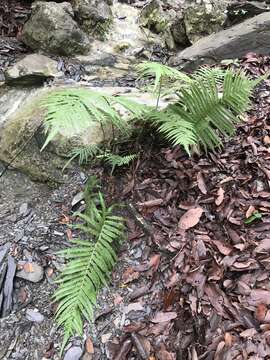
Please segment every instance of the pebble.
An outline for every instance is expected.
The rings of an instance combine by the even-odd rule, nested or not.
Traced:
[[[31,321],[35,322],[40,323],[44,320],[44,316],[36,309],[27,309],[26,312],[26,318]]]
[[[105,333],[107,334],[103,334],[101,337],[101,342],[104,344],[108,342],[112,335],[112,333]]]
[[[71,201],[71,206],[73,207],[79,203],[84,199],[84,192],[80,192],[76,194],[73,198],[72,203]]]
[[[64,357],[64,360],[79,360],[82,355],[83,352],[81,348],[77,346],[74,346],[70,348],[66,353]]]
[[[28,203],[24,203],[20,206],[19,211],[19,215],[20,217],[24,217],[28,215],[29,214],[31,210]]]
[[[44,275],[44,269],[38,264],[34,262],[31,263],[32,271],[30,272],[28,272],[23,269],[19,271],[17,271],[16,276],[17,277],[36,283],[42,280]]]

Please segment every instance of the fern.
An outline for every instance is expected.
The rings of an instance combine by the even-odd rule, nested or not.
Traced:
[[[87,129],[92,122],[99,122],[102,126],[108,123],[120,131],[126,128],[127,122],[120,114],[121,109],[126,110],[130,116],[140,118],[146,110],[146,106],[137,103],[125,97],[119,96],[112,96],[87,89],[73,88],[75,89],[64,89],[52,93],[44,100],[42,104],[46,111],[45,122],[45,131],[48,135],[42,148],[43,150],[52,139],[59,133],[61,133],[68,137],[80,134]]]
[[[168,66],[151,62],[145,62],[137,66],[138,76],[148,80],[153,86],[153,91],[157,96],[156,107],[149,107],[137,103],[123,96],[110,96],[86,89],[76,89],[62,90],[49,96],[44,103],[47,110],[45,125],[48,135],[44,147],[54,138],[58,132],[64,132],[68,137],[83,132],[93,121],[99,122],[102,126],[109,123],[120,132],[127,128],[129,121],[123,120],[121,113],[123,109],[130,115],[130,119],[150,119],[152,125],[167,139],[174,145],[182,145],[189,154],[193,145],[198,145],[206,151],[221,148],[224,137],[232,136],[235,132],[236,125],[240,120],[239,116],[247,110],[250,102],[250,97],[255,86],[268,75],[255,81],[250,80],[243,71],[223,70],[219,68],[202,67],[192,75],[188,75]],[[99,152],[98,148],[86,147],[72,150],[71,158],[78,157],[80,165],[95,157],[102,158],[110,162],[112,159],[110,154]],[[165,94],[173,95],[173,99],[167,108],[162,110],[159,109],[159,100]],[[122,162],[118,159],[111,166],[115,167]]]
[[[114,154],[108,150],[104,150],[100,147],[96,145],[91,145],[89,146],[77,147],[73,149],[69,154],[70,158],[65,165],[64,168],[66,168],[71,161],[78,158],[79,165],[83,165],[88,163],[90,161],[102,160],[109,164],[112,168],[112,172],[114,171],[115,167],[119,167],[127,165],[133,161],[137,156],[136,154],[124,155]]]
[[[68,262],[57,281],[60,285],[54,295],[54,299],[58,304],[56,319],[59,326],[63,326],[64,330],[64,337],[61,352],[70,338],[73,334],[83,335],[83,319],[90,321],[93,319],[93,308],[96,303],[96,299],[98,290],[109,281],[111,271],[116,262],[116,254],[113,248],[113,244],[123,238],[124,227],[122,218],[113,215],[113,207],[107,208],[104,201],[103,197],[100,192],[98,197],[99,203],[98,207],[93,200],[89,207],[87,215],[78,213],[77,216],[83,220],[85,224],[78,224],[74,227],[84,232],[88,236],[88,240],[76,239],[71,240],[74,247],[61,251],[60,255],[64,257]]]
[[[147,79],[154,79],[154,83],[153,92],[156,92],[159,88],[161,84],[165,81],[169,80],[170,81],[175,81],[180,80],[185,83],[190,83],[191,81],[190,77],[174,68],[164,65],[159,63],[146,61],[138,65],[137,65],[136,69],[139,76],[139,80],[140,78]]]
[[[176,81],[181,78],[174,68],[170,75],[176,82],[173,86],[168,89],[172,94],[176,95],[178,99],[171,103],[166,109],[162,110],[151,111],[148,117],[157,127],[159,132],[165,136],[173,145],[179,145],[184,146],[185,150],[190,154],[190,147],[196,144],[201,145],[206,152],[208,149],[213,150],[222,146],[222,136],[232,136],[235,132],[236,125],[240,120],[239,116],[247,110],[250,102],[250,98],[253,89],[261,79],[255,82],[249,79],[244,72],[240,71],[235,73],[231,70],[224,70],[217,68],[202,67],[191,76],[184,75],[190,79],[188,81],[183,77],[184,83],[180,84]],[[155,88],[158,82],[162,87],[161,76],[170,76],[169,68],[162,65],[153,66],[151,63],[144,63],[139,70],[139,74],[148,74],[153,73],[153,69],[157,69],[155,76]]]
[[[111,174],[114,171],[115,167],[119,167],[123,166],[128,165],[137,158],[137,155],[135,154],[131,154],[122,156],[117,154],[108,153],[104,155],[105,162],[109,163],[112,168]]]

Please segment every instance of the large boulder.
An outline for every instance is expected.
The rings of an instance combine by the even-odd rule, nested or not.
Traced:
[[[63,74],[58,70],[56,61],[46,56],[38,54],[31,54],[26,56],[22,59],[10,67],[5,71],[5,77],[6,83],[16,85],[31,85],[43,83],[47,79],[59,77]]]
[[[70,90],[70,86],[62,86],[53,88],[25,89],[13,88],[0,90],[0,160],[25,173],[35,180],[45,182],[60,182],[63,178],[62,169],[67,160],[66,158],[73,147],[78,146],[98,145],[105,141],[113,139],[113,134],[111,126],[105,127],[96,122],[90,123],[88,128],[72,137],[66,133],[65,129],[61,129],[59,135],[41,152],[40,150],[44,143],[45,137],[43,129],[43,125],[45,116],[45,109],[40,105],[48,95],[60,89]],[[143,104],[154,106],[155,102],[155,98],[149,95],[140,93],[135,88],[113,87],[104,89],[95,87],[95,91],[105,92],[111,95],[119,94],[128,96]],[[83,84],[77,85],[81,88]]]
[[[184,22],[185,26],[186,34],[190,42],[194,43],[203,37],[219,31],[223,28],[224,25],[227,18],[226,12],[227,4],[227,0],[199,0],[201,1],[194,0],[190,0],[185,4],[184,17]]]
[[[86,34],[81,30],[76,22],[75,23],[73,10],[70,4],[66,2],[61,3],[36,1],[38,2],[33,3],[31,16],[27,23],[24,26],[22,34],[22,39],[24,43],[34,50],[40,50],[50,53],[69,56],[70,55],[87,53],[90,49],[90,43]]]
[[[107,0],[72,0],[72,4],[75,14],[77,20],[82,29],[89,35],[96,37],[101,40],[105,40],[107,34],[111,27],[113,20],[113,16],[110,4]]]
[[[186,34],[184,23],[184,19],[181,10],[179,6],[174,8],[172,7],[167,8],[166,4],[160,0],[152,0],[146,4],[142,10],[139,17],[139,22],[141,26],[163,37],[166,44],[169,49],[172,50],[176,47],[176,44],[183,46],[187,45],[188,41]]]
[[[175,56],[172,57],[169,62],[171,66],[176,66],[189,70],[194,69],[203,64],[210,63],[217,63],[224,59],[231,59],[243,57],[248,52],[254,52],[262,54],[269,54],[270,24],[270,13],[268,12],[254,17],[230,28],[211,35],[200,40],[190,47],[180,52]]]

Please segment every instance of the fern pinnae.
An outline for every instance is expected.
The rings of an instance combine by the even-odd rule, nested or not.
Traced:
[[[76,333],[81,335],[83,330],[83,318],[91,322],[93,316],[93,307],[95,306],[97,293],[101,286],[106,285],[109,278],[109,274],[115,264],[117,256],[113,247],[113,243],[119,241],[123,236],[124,227],[122,218],[113,215],[113,207],[107,208],[103,196],[99,192],[99,208],[92,203],[90,215],[80,214],[80,218],[85,221],[85,227],[77,227],[92,236],[88,240],[76,239],[71,240],[73,247],[69,249],[61,251],[59,254],[69,261],[57,280],[60,285],[54,295],[54,300],[59,303],[56,315],[56,319],[59,325],[64,327],[64,337],[61,352],[63,350],[70,336]]]

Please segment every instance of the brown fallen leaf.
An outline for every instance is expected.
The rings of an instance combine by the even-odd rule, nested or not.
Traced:
[[[90,354],[94,354],[94,348],[93,343],[90,337],[88,337],[86,341],[85,347],[87,352]]]
[[[160,262],[161,255],[160,254],[156,254],[152,256],[151,257],[149,262],[150,268],[153,268],[153,271],[156,272],[159,266]]]
[[[212,240],[213,244],[216,246],[220,253],[226,256],[228,255],[232,252],[233,248],[227,244],[221,241],[217,240]]]
[[[122,276],[122,281],[123,279],[124,284],[127,284],[139,278],[140,275],[139,272],[135,271],[133,268],[129,267],[130,268],[127,268],[124,272]]]
[[[142,207],[149,208],[147,207],[152,207],[161,205],[163,203],[163,199],[159,198],[160,199],[154,199],[139,203],[138,205]]]
[[[202,215],[204,211],[201,207],[197,207],[189,210],[181,217],[178,224],[178,228],[180,231],[183,230],[187,230],[193,227],[198,224]]]
[[[115,355],[113,360],[126,360],[128,355],[130,352],[132,348],[133,344],[132,345],[132,340],[129,338],[127,338],[121,345],[121,346],[118,353]]]
[[[67,236],[68,240],[72,240],[73,237],[72,232],[72,231],[69,227],[66,231]]]
[[[160,360],[174,360],[176,359],[176,355],[173,353],[169,353],[169,352],[165,350],[162,350],[157,353],[157,359]]]
[[[266,250],[270,250],[270,238],[266,238],[266,239],[261,240],[257,247],[254,250],[254,252],[258,253],[268,251]]]
[[[265,318],[267,311],[267,307],[266,305],[262,303],[263,304],[258,304],[255,311],[255,317],[259,322],[263,322]]]
[[[125,313],[127,314],[132,311],[143,311],[144,309],[143,305],[139,302],[134,302],[136,303],[131,303],[125,307]]]
[[[139,334],[132,333],[131,336],[132,341],[138,352],[141,359],[144,360],[148,360],[150,355],[151,347],[150,341],[145,337]]]
[[[253,306],[257,306],[260,304],[270,305],[270,292],[269,290],[257,289],[252,289],[249,296],[247,299],[249,304]]]
[[[249,328],[251,329],[247,329],[241,332],[240,335],[241,337],[246,338],[251,338],[255,335],[257,334],[257,330],[254,328]]]
[[[156,323],[167,322],[176,318],[177,318],[177,313],[175,312],[157,312],[153,319],[152,317],[152,319],[151,322]]]
[[[217,192],[217,199],[216,197],[215,203],[217,206],[221,205],[224,199],[224,193],[225,193],[223,188],[221,187],[220,187]]]
[[[53,275],[54,271],[54,269],[50,267],[49,266],[46,270],[46,273],[48,277],[51,277]]]
[[[204,178],[202,174],[202,172],[198,172],[197,177],[197,182],[199,190],[205,195],[207,194],[207,190]]]
[[[245,215],[247,219],[248,218],[251,216],[252,216],[252,215],[256,210],[256,208],[252,205],[250,206],[249,206],[248,210],[247,210]]]
[[[267,136],[264,136],[263,140],[264,144],[269,145],[270,143],[270,136],[266,135]]]

